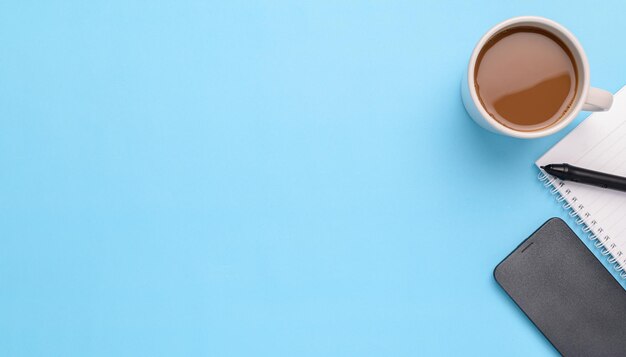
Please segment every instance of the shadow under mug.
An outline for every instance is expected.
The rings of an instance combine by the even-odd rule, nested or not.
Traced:
[[[543,137],[555,133],[570,124],[581,111],[606,111],[612,106],[613,97],[610,92],[590,86],[589,64],[583,49],[576,37],[563,26],[549,19],[533,16],[524,16],[508,19],[498,24],[489,30],[479,41],[475,47],[470,58],[468,68],[464,75],[461,85],[462,100],[468,113],[474,121],[484,128],[499,134],[526,139]],[[578,86],[573,105],[566,114],[554,124],[542,129],[531,131],[521,131],[510,128],[495,120],[486,110],[481,103],[476,90],[474,74],[478,56],[485,44],[495,35],[504,30],[521,26],[538,28],[551,33],[561,40],[568,47],[574,58],[578,72]]]

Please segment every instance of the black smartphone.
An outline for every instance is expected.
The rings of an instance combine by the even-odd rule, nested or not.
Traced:
[[[626,356],[626,292],[563,220],[553,217],[545,223],[527,239],[523,242],[494,269],[494,277],[498,283],[560,353],[566,356]]]

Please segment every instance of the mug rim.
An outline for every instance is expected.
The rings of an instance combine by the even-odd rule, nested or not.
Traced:
[[[474,103],[476,108],[486,121],[496,130],[507,135],[519,138],[535,138],[547,136],[557,132],[571,123],[581,111],[588,93],[590,84],[589,75],[589,67],[586,55],[581,45],[578,40],[570,31],[560,24],[554,21],[543,17],[535,16],[520,16],[507,19],[499,23],[488,30],[481,38],[475,46],[469,61],[467,77],[470,95]],[[568,115],[562,118],[556,123],[543,129],[532,131],[521,131],[510,128],[499,122],[488,113],[479,99],[476,91],[474,73],[478,56],[484,46],[494,35],[500,31],[518,24],[521,25],[527,25],[540,24],[549,28],[549,31],[562,35],[570,42],[566,44],[574,56],[580,57],[580,64],[578,70],[578,81],[581,88],[580,93],[576,99]]]

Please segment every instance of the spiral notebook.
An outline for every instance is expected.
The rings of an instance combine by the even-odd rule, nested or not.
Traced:
[[[626,278],[626,193],[557,179],[541,171],[539,177],[563,205],[564,208],[570,211],[570,215],[577,218],[577,223],[583,226],[583,230],[607,258],[622,278]],[[552,163],[567,163],[577,166],[626,177],[626,87],[623,87],[614,97],[614,102],[610,111],[593,113],[569,134],[536,161],[538,167]]]

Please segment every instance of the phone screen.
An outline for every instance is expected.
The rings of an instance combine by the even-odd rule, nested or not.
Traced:
[[[626,292],[615,279],[563,221],[554,217],[546,222],[498,265],[494,271],[494,276],[497,282],[532,321],[560,353],[567,356],[626,356]]]

